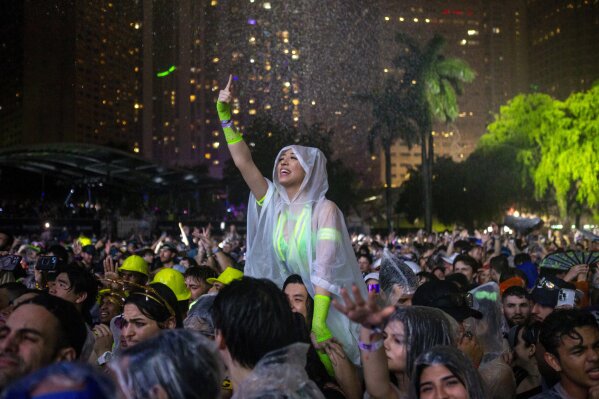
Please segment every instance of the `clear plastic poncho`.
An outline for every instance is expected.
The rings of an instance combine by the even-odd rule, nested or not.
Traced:
[[[251,193],[248,208],[247,237],[247,258],[244,272],[247,276],[270,279],[280,287],[290,274],[300,274],[311,297],[315,295],[315,286],[321,287],[331,293],[332,299],[343,301],[340,297],[340,291],[342,287],[350,289],[353,283],[359,288],[363,296],[367,295],[366,288],[361,275],[342,213],[334,203],[324,198],[328,188],[325,156],[319,149],[293,145],[282,149],[277,156],[276,160],[288,149],[293,150],[306,174],[300,188],[294,198],[288,198],[286,190],[278,181],[276,161],[273,170],[273,183],[267,179],[268,189],[261,206],[257,204],[257,199]],[[357,346],[359,327],[331,306],[327,320],[327,325],[335,337],[341,342],[348,357],[355,363],[359,364],[359,352]]]
[[[314,382],[310,380],[305,370],[307,350],[309,346],[303,343],[295,343],[285,347],[268,353],[259,361],[249,375],[234,392],[232,399],[274,398],[297,399],[303,398],[324,399],[323,395]]]
[[[384,295],[385,301],[387,305],[396,305],[400,299],[412,296],[418,287],[418,278],[409,265],[408,265],[401,259],[394,255],[386,248],[383,253],[379,275],[379,283]]]

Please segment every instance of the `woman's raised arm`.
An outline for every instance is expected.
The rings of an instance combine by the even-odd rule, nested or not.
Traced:
[[[248,146],[243,139],[241,133],[238,132],[233,123],[231,114],[232,88],[232,75],[230,75],[227,86],[219,92],[217,107],[219,117],[232,158],[236,166],[240,171],[244,180],[258,201],[266,195],[268,188],[268,184],[252,160],[251,153]]]

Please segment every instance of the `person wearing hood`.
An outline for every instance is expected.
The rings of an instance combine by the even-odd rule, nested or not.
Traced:
[[[217,109],[226,140],[233,160],[251,191],[248,207],[246,276],[270,279],[280,287],[289,275],[299,273],[314,301],[314,313],[311,325],[317,346],[325,347],[327,341],[334,337],[341,342],[346,353],[355,364],[359,363],[359,354],[357,346],[358,326],[330,307],[331,299],[340,298],[341,288],[356,285],[365,298],[366,291],[342,213],[334,203],[325,197],[328,187],[325,156],[319,149],[295,145],[284,147],[277,156],[273,170],[273,181],[266,179],[257,168],[251,156],[250,150],[231,120],[232,79],[230,75],[228,84],[219,94]],[[328,371],[332,374],[332,364],[322,349],[319,353]]]

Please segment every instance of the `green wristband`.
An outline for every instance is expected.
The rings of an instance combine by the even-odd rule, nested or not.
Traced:
[[[226,103],[218,101],[217,104],[217,110],[219,118],[222,121],[230,120],[232,118],[231,115],[231,107],[229,103]]]
[[[317,342],[322,342],[327,340],[333,337],[333,336],[326,323],[327,318],[331,301],[330,297],[324,295],[320,295],[316,294],[314,300],[314,313],[312,325],[312,330],[316,337]]]
[[[237,131],[236,131],[234,127],[225,127],[223,129],[225,136],[226,141],[229,145],[237,143],[243,140],[242,134]]]

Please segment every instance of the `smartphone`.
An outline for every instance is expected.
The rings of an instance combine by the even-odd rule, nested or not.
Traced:
[[[45,271],[55,271],[58,263],[58,258],[55,256],[40,256],[37,260],[35,267],[36,270]]]
[[[0,270],[5,271],[14,271],[16,267],[21,263],[22,257],[17,255],[6,255],[1,257],[0,258]]]
[[[575,290],[569,289],[565,289],[561,288],[559,292],[558,297],[558,301],[557,303],[556,308],[563,307],[574,307],[575,305],[576,298],[576,294]]]

